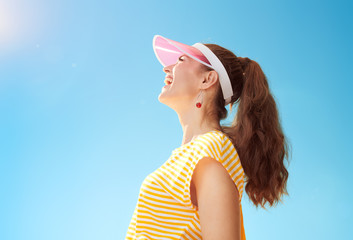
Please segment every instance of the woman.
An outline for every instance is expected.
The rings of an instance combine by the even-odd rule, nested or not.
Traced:
[[[174,150],[168,160],[158,169],[146,177],[142,184],[137,204],[125,239],[196,239],[245,240],[245,235],[241,203],[244,184],[246,193],[257,208],[258,204],[265,209],[266,202],[271,206],[280,201],[283,194],[288,195],[286,188],[288,173],[284,165],[284,160],[288,155],[286,140],[280,126],[276,105],[268,86],[267,80],[258,63],[248,58],[238,57],[228,50],[215,44],[205,44],[197,43],[191,46],[156,35],[153,40],[154,51],[166,74],[165,84],[158,98],[160,102],[174,109],[178,115],[183,131],[182,145]],[[237,114],[231,126],[221,126],[219,122],[227,117],[226,104],[230,104],[230,111],[234,105],[238,105]]]

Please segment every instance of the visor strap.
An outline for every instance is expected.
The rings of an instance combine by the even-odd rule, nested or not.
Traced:
[[[191,45],[201,51],[206,58],[207,58],[211,65],[214,70],[219,74],[219,78],[222,91],[225,101],[225,105],[229,104],[233,95],[233,91],[232,89],[231,82],[227,73],[226,70],[221,62],[218,58],[208,47],[201,43],[196,43],[193,45]]]

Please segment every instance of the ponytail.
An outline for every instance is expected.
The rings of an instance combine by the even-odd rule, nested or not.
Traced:
[[[246,174],[246,183],[245,190],[251,200],[256,206],[260,204],[263,209],[266,202],[271,206],[281,200],[281,195],[288,195],[286,188],[286,184],[288,177],[288,172],[283,163],[284,158],[288,158],[287,144],[279,120],[278,113],[275,101],[270,92],[267,80],[262,70],[257,62],[247,59],[240,58],[241,63],[248,62],[244,69],[245,79],[242,92],[240,98],[237,113],[231,128],[227,128],[228,133],[234,136],[234,144],[240,157],[243,169]]]
[[[281,195],[288,195],[286,188],[288,176],[288,172],[284,164],[284,158],[288,159],[288,145],[280,124],[278,112],[274,98],[270,92],[267,79],[261,68],[257,62],[248,58],[237,57],[233,53],[226,49],[214,44],[206,44],[221,60],[231,78],[234,94],[231,101],[230,110],[236,103],[238,108],[235,118],[230,126],[221,126],[223,132],[230,138],[238,153],[245,175],[245,190],[250,199],[257,208],[259,204],[264,209],[267,202],[271,207],[281,201]],[[226,118],[223,96],[219,89],[216,99],[215,114],[220,120]],[[243,73],[239,78],[239,62]]]

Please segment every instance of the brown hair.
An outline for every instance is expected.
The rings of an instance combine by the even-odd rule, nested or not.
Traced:
[[[203,44],[211,49],[214,54],[218,57],[224,66],[231,80],[233,92],[233,96],[230,105],[230,112],[235,104],[238,107],[235,118],[229,127],[225,125],[221,126],[222,131],[228,136],[237,150],[245,175],[245,190],[250,199],[257,208],[259,204],[264,209],[266,202],[271,206],[280,202],[283,194],[288,195],[286,188],[288,176],[288,172],[284,164],[284,159],[288,159],[289,146],[286,139],[281,126],[275,100],[270,92],[266,76],[257,62],[248,58],[237,57],[234,53],[216,44]],[[225,102],[221,88],[218,80],[218,89],[215,95],[215,99],[210,102],[211,106],[206,106],[205,116],[215,118],[218,122],[227,117],[228,112],[225,106]],[[204,65],[201,66],[207,71],[214,70]]]

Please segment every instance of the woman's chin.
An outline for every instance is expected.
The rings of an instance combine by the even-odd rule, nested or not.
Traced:
[[[165,103],[166,98],[164,93],[162,92],[161,92],[158,97],[159,102],[164,103]]]
[[[164,85],[161,90],[161,92],[159,96],[159,98],[163,98],[166,93],[170,87],[169,85]]]
[[[170,96],[168,96],[168,94],[165,90],[161,92],[158,97],[159,102],[164,104],[168,106],[169,106],[170,100]]]

